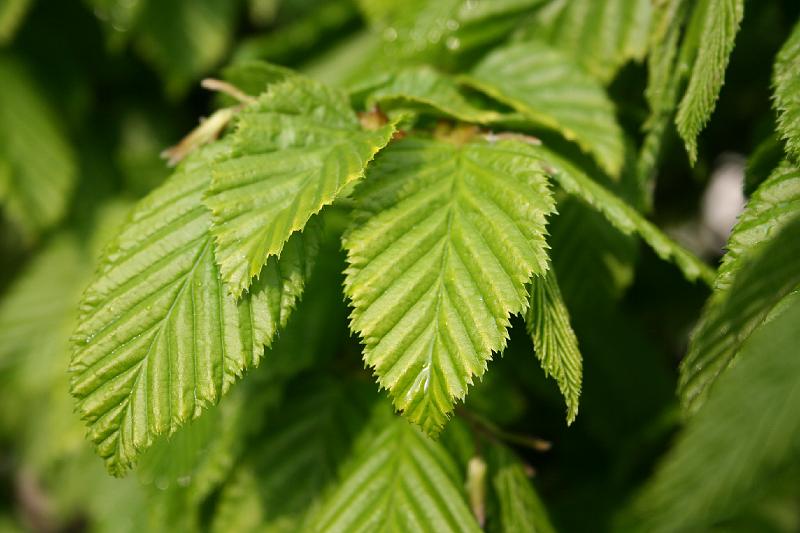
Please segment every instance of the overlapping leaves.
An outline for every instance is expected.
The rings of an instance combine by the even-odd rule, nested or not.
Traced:
[[[219,400],[234,380],[247,369],[258,364],[265,346],[286,320],[301,292],[315,246],[312,233],[297,234],[287,246],[280,261],[274,258],[267,263],[256,286],[238,302],[227,294],[214,259],[209,213],[200,199],[210,180],[210,162],[229,150],[227,143],[219,143],[193,156],[162,186],[141,202],[115,241],[108,248],[98,274],[84,296],[71,367],[73,395],[78,399],[78,409],[90,427],[89,436],[113,473],[121,474],[158,435],[169,434]]]
[[[505,346],[510,315],[523,311],[527,304],[526,285],[534,274],[543,274],[547,267],[544,218],[555,208],[542,169],[518,140],[493,144],[477,142],[460,145],[449,141],[412,138],[398,142],[381,154],[358,198],[364,220],[345,239],[349,265],[344,289],[354,305],[351,326],[364,340],[364,361],[375,370],[379,383],[390,391],[396,407],[432,435],[441,430],[456,399],[462,399],[474,378],[483,375],[488,360]]]
[[[347,186],[363,177],[365,166],[391,138],[394,128],[390,124],[371,132],[362,129],[344,94],[304,78],[296,77],[286,82],[276,84],[254,104],[246,109],[239,118],[237,130],[232,137],[233,152],[231,157],[215,166],[212,182],[205,200],[212,211],[216,256],[223,278],[235,297],[250,287],[252,278],[258,274],[270,256],[279,256],[286,242],[294,232],[302,230],[312,215],[335,200]]]
[[[614,117],[614,107],[601,86],[557,50],[538,42],[525,42],[495,49],[484,58],[464,81],[516,110],[536,126],[554,129],[592,155],[604,170],[615,176],[620,172],[623,161],[622,132]]]
[[[788,229],[797,228],[797,221],[800,216],[800,171],[795,167],[784,163],[763,183],[752,197],[729,238],[728,248],[715,283],[715,290],[693,335],[688,354],[682,363],[679,389],[684,407],[692,413],[703,403],[718,375],[732,363],[742,345],[780,299],[800,284],[800,265],[796,233],[792,234]]]

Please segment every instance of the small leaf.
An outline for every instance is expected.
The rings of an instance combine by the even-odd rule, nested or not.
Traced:
[[[677,129],[684,141],[691,164],[697,160],[697,137],[711,116],[724,81],[725,72],[743,14],[743,0],[699,0],[693,9],[702,14],[702,29],[700,34],[697,55],[693,65],[687,89],[680,103],[676,120]]]
[[[120,476],[159,435],[170,434],[217,401],[244,371],[256,365],[278,328],[284,325],[301,292],[315,246],[313,235],[297,234],[291,239],[280,261],[272,257],[251,292],[238,303],[225,291],[214,259],[210,231],[210,214],[200,199],[210,180],[210,162],[227,154],[230,145],[219,142],[192,155],[166,183],[140,202],[130,219],[107,250],[98,273],[83,297],[71,366],[73,395],[77,398],[79,412],[89,425],[89,436],[112,473]]]
[[[510,315],[523,312],[527,305],[526,285],[533,275],[546,271],[545,217],[555,209],[542,170],[522,142],[510,141],[458,145],[442,140],[408,138],[391,145],[376,162],[358,196],[360,223],[345,238],[349,266],[346,272],[345,291],[353,306],[351,328],[362,336],[365,362],[374,370],[382,387],[388,388],[397,409],[432,435],[443,427],[456,399],[463,399],[474,378],[483,375],[488,359],[505,347]]]
[[[232,135],[233,156],[215,165],[211,185],[204,200],[213,212],[212,232],[215,238],[215,252],[222,276],[231,293],[237,297],[248,287],[270,256],[279,256],[286,242],[294,232],[302,230],[313,215],[332,202],[350,185],[363,177],[366,165],[389,141],[395,128],[388,124],[373,132],[362,129],[344,94],[304,78],[294,77],[273,86],[253,105],[245,109],[239,117],[237,131]]]
[[[615,119],[613,104],[599,84],[558,51],[538,42],[526,42],[494,49],[475,67],[470,75],[461,78],[465,83],[512,107],[535,125],[554,129],[592,155],[606,172],[614,176],[618,175],[622,167],[624,151],[621,129]]]
[[[786,149],[789,155],[794,158],[796,162],[800,162],[800,20],[795,26],[790,36],[779,52],[775,62],[773,75],[774,97],[774,105],[778,112],[778,130],[786,143]]]
[[[569,313],[562,299],[555,273],[551,267],[545,275],[536,277],[532,280],[530,303],[525,319],[529,333],[532,337],[536,353],[547,376],[554,377],[567,404],[567,423],[571,424],[577,415],[582,379],[582,358],[578,346],[578,342],[570,323]]]
[[[464,481],[452,459],[444,448],[401,419],[391,418],[381,433],[355,455],[347,475],[328,499],[324,502],[312,529],[321,533],[363,531],[381,532],[386,531],[435,531],[439,533],[454,532],[477,532],[481,531],[468,507],[462,487]]]

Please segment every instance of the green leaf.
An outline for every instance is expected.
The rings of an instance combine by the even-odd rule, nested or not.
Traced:
[[[222,73],[224,79],[248,95],[256,97],[265,92],[270,85],[281,82],[296,75],[293,70],[266,62],[257,60],[241,60],[223,69]],[[236,102],[231,101],[228,105],[232,105]]]
[[[579,198],[602,213],[611,224],[626,235],[637,234],[663,259],[672,261],[679,267],[687,279],[692,280],[699,278],[709,284],[713,283],[715,274],[713,270],[691,253],[670,239],[632,207],[610,192],[577,167],[559,155],[542,146],[531,146],[530,150],[536,153],[548,167],[548,172],[566,192]]]
[[[740,216],[729,237],[725,254],[722,259],[714,285],[715,291],[728,291],[736,273],[742,266],[742,261],[755,246],[777,232],[800,213],[800,167],[784,162],[760,185],[748,201],[745,209]]]
[[[637,500],[631,523],[634,531],[653,533],[709,530],[713,524],[738,512],[760,487],[769,486],[774,478],[796,455],[800,431],[800,360],[797,356],[797,348],[800,343],[800,293],[793,293],[781,305],[782,311],[756,330],[744,344],[738,364],[722,375],[705,404],[687,426],[651,481]]]
[[[631,60],[642,61],[647,51],[653,5],[652,0],[555,0],[537,11],[534,22],[525,29],[524,37],[544,40],[563,51],[603,83],[610,82],[621,67]]]
[[[20,26],[32,3],[31,0],[3,0],[0,3],[0,45],[4,44],[10,41]]]
[[[463,488],[464,481],[453,460],[441,445],[431,440],[403,419],[389,419],[384,430],[356,454],[347,476],[323,504],[312,529],[321,533],[336,532],[427,531],[446,532],[481,532],[467,505]]]
[[[61,219],[65,214],[76,179],[76,165],[74,155],[61,129],[58,118],[40,92],[34,81],[18,63],[8,59],[0,59],[0,204],[6,217],[17,226],[23,239],[29,242]]]
[[[4,293],[0,310],[0,369],[20,364],[31,367],[31,375],[41,380],[43,374],[53,377],[50,371],[60,374],[64,369],[58,369],[53,352],[62,349],[69,332],[63,331],[66,323],[70,323],[81,287],[92,268],[83,256],[77,237],[67,232],[53,237],[33,259],[23,272]],[[30,382],[26,388],[32,388]]]
[[[288,243],[280,260],[273,258],[266,265],[257,284],[237,303],[224,289],[214,258],[210,231],[210,215],[200,199],[210,180],[210,162],[227,154],[230,145],[218,142],[191,156],[166,183],[143,200],[107,251],[96,278],[84,294],[71,368],[73,395],[77,398],[79,412],[89,425],[89,436],[111,472],[120,476],[159,435],[170,434],[219,400],[237,378],[260,361],[265,344],[269,344],[278,328],[283,326],[301,291],[315,247],[314,234],[297,234]]]
[[[774,103],[778,113],[778,130],[785,141],[787,151],[796,161],[800,161],[800,21],[795,26],[789,38],[779,52],[775,62],[773,75],[774,97]]]
[[[529,333],[532,337],[536,353],[547,376],[554,377],[567,404],[567,423],[571,424],[577,416],[582,378],[582,359],[575,334],[570,324],[569,313],[563,301],[554,270],[551,267],[546,274],[534,278],[531,285],[530,306],[527,311],[525,319]]]
[[[676,119],[677,130],[685,143],[691,164],[697,160],[697,137],[711,116],[724,80],[725,72],[743,14],[743,0],[700,0],[695,6],[696,11],[703,13],[702,28],[699,38],[698,49],[686,91],[680,103]]]
[[[683,406],[688,413],[693,413],[702,405],[718,376],[738,358],[737,353],[748,337],[781,298],[800,284],[800,248],[797,239],[800,215],[800,171],[794,167],[782,166],[767,180],[763,183],[752,197],[729,239],[728,251],[720,268],[714,292],[693,334],[687,355],[681,365],[679,391]]]
[[[348,252],[345,291],[352,303],[351,327],[365,342],[364,361],[375,370],[380,385],[390,391],[395,407],[432,435],[443,427],[456,399],[463,399],[474,377],[481,377],[492,354],[505,348],[510,315],[522,312],[527,306],[526,285],[533,275],[546,272],[545,217],[555,209],[542,170],[519,141],[504,141],[493,145],[483,142],[460,145],[442,140],[408,138],[393,145],[379,156],[358,196],[361,223],[345,237],[344,244]]]
[[[303,525],[316,507],[322,495],[337,480],[341,463],[350,455],[353,442],[368,419],[369,409],[376,397],[374,388],[370,383],[349,381],[309,380],[309,376],[303,376],[290,386],[280,410],[267,414],[266,429],[253,440],[258,444],[252,447],[245,463],[247,470],[254,473],[257,481],[251,489],[259,499],[257,505],[242,498],[235,487],[223,490],[229,500],[220,504],[224,507],[239,505],[257,506],[262,530],[289,531],[309,530]],[[218,521],[219,530],[231,530],[225,522]]]
[[[363,177],[366,165],[390,140],[395,128],[388,124],[373,132],[362,129],[344,94],[307,79],[296,77],[270,87],[267,93],[240,114],[236,132],[232,135],[233,154],[229,159],[215,165],[211,185],[204,200],[213,212],[212,232],[215,239],[215,252],[222,276],[231,293],[237,297],[251,285],[252,278],[258,274],[270,256],[278,256],[293,233],[303,229],[310,218],[345,192],[349,186]]]
[[[492,489],[498,505],[499,521],[491,521],[492,527],[488,530],[509,533],[520,532],[539,533],[555,533],[554,529],[550,522],[545,508],[533,487],[524,467],[513,453],[501,445],[495,445],[490,448],[489,463]]]
[[[626,236],[606,221],[603,215],[590,206],[573,197],[565,197],[558,202],[558,215],[552,218],[549,225],[552,267],[558,274],[558,284],[563,296],[573,313],[588,315],[612,308],[633,280],[639,244],[635,236]]]
[[[576,142],[582,149],[593,156],[604,170],[615,177],[622,169],[624,150],[622,132],[615,118],[613,104],[599,84],[558,51],[538,42],[524,42],[496,49],[489,53],[473,70],[469,76],[461,77],[465,83],[512,107],[535,125],[556,130],[569,140]]]
[[[407,67],[387,76],[384,83],[370,93],[368,103],[380,105],[382,109],[390,109],[393,105],[402,104],[416,104],[428,109],[464,122],[483,123],[499,119],[500,115],[495,112],[478,108],[470,103],[459,90],[455,82],[448,76],[438,72],[427,65],[417,67]]]
[[[186,90],[187,84],[213,69],[227,51],[235,27],[238,3],[227,0],[144,0],[141,12],[136,18],[132,30],[136,36],[136,46],[168,83],[168,89],[173,92]]]

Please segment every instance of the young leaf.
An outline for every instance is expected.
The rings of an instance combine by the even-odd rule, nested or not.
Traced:
[[[525,317],[528,332],[532,337],[536,354],[547,376],[553,376],[556,380],[567,405],[567,424],[572,423],[577,415],[582,379],[582,359],[575,334],[570,324],[569,313],[563,301],[554,270],[551,267],[545,275],[534,277],[531,286],[530,304]]]
[[[386,108],[396,103],[408,103],[417,104],[464,122],[481,123],[499,119],[500,115],[493,111],[483,110],[472,105],[461,93],[455,82],[449,77],[427,66],[404,68],[388,76],[383,84],[370,93],[368,101]]]
[[[536,125],[554,129],[592,155],[605,171],[615,176],[619,174],[623,161],[624,149],[621,130],[615,118],[613,105],[599,84],[559,52],[542,43],[526,42],[495,49],[491,52],[475,67],[470,75],[461,78],[465,83],[512,107]]]
[[[672,261],[679,267],[687,279],[692,280],[699,278],[709,284],[714,283],[714,271],[690,252],[686,250],[666,236],[655,226],[633,208],[618,198],[574,165],[559,155],[542,146],[530,146],[531,151],[538,154],[542,161],[548,165],[552,176],[566,192],[580,198],[603,214],[609,222],[626,235],[636,233],[663,259]]]
[[[76,165],[73,152],[61,130],[57,116],[49,107],[34,82],[21,66],[11,60],[0,58],[0,205],[6,217],[17,226],[25,240],[30,241],[36,238],[41,232],[60,220],[65,213],[76,178]]]
[[[697,137],[711,116],[724,80],[725,72],[743,14],[743,0],[700,0],[693,8],[703,15],[697,55],[694,62],[686,91],[680,103],[676,119],[677,129],[685,144],[691,164],[697,160]]]
[[[800,20],[795,26],[789,38],[783,46],[777,56],[773,72],[774,98],[774,103],[778,113],[778,130],[785,141],[787,151],[796,161],[800,162]]]
[[[463,490],[463,480],[453,460],[444,448],[401,419],[389,419],[384,430],[356,455],[346,477],[328,499],[323,503],[312,530],[324,533],[340,532],[395,531],[477,532],[481,531],[468,507]]]
[[[679,391],[684,409],[689,413],[695,412],[704,401],[716,379],[735,359],[742,345],[780,299],[800,284],[800,215],[797,199],[797,172],[786,174],[779,171],[760,187],[731,236],[730,249],[734,255],[722,265],[716,291],[710,300],[692,337],[688,352],[681,365]],[[788,200],[784,204],[779,199]]]
[[[259,100],[241,113],[236,130],[232,137],[233,156],[215,165],[211,185],[204,200],[213,212],[212,232],[215,239],[215,253],[223,279],[233,295],[237,296],[250,287],[252,278],[258,274],[270,256],[279,256],[286,242],[294,232],[302,230],[310,218],[324,206],[333,202],[347,186],[363,177],[366,165],[389,141],[395,128],[388,124],[373,132],[362,129],[344,94],[313,81],[297,76],[272,86]]]
[[[650,533],[710,530],[714,523],[733,514],[743,506],[757,487],[767,485],[796,453],[800,432],[800,359],[797,355],[800,336],[797,326],[800,322],[800,293],[794,293],[786,298],[775,317],[757,329],[743,346],[739,363],[722,376],[703,407],[689,423],[651,481],[637,500],[630,530]]]
[[[84,295],[72,362],[72,394],[77,398],[79,412],[89,425],[89,436],[111,472],[120,476],[159,435],[171,433],[215,403],[245,370],[258,364],[264,349],[279,327],[283,326],[303,288],[303,284],[315,247],[313,235],[298,234],[288,243],[280,260],[273,258],[266,265],[257,284],[238,303],[225,292],[213,255],[209,213],[200,199],[210,180],[210,162],[230,150],[226,143],[216,143],[192,155],[166,183],[142,201],[106,253],[98,274]]]
[[[431,435],[438,433],[457,399],[462,399],[474,378],[483,375],[488,360],[505,346],[510,315],[523,311],[527,305],[526,285],[534,274],[543,274],[547,268],[545,218],[555,207],[540,167],[519,141],[504,141],[493,145],[479,142],[460,145],[444,140],[409,138],[392,145],[377,160],[358,197],[363,220],[343,241],[348,252],[345,291],[353,306],[351,326],[364,340],[364,361],[375,370],[380,385],[388,389],[397,408]]]
[[[525,468],[513,453],[501,445],[493,445],[490,450],[489,463],[492,488],[499,507],[499,521],[491,524],[498,526],[489,530],[506,533],[523,532],[538,533],[554,533],[555,531],[549,520],[547,513],[544,507],[525,472]]]
[[[525,32],[525,38],[535,38],[545,40],[553,46],[562,50],[604,84],[610,82],[621,66],[631,60],[642,61],[647,50],[653,4],[652,0],[556,0],[537,11],[535,21]]]

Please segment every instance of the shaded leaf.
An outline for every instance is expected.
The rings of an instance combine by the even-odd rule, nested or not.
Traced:
[[[787,297],[781,312],[754,332],[743,346],[739,364],[722,375],[705,404],[690,421],[650,482],[637,500],[630,530],[652,533],[706,530],[715,523],[736,513],[756,493],[757,487],[767,485],[797,453],[800,436],[800,360],[797,356],[797,347],[800,343],[800,294],[796,293]]]
[[[76,179],[76,165],[73,152],[62,131],[57,116],[49,106],[32,79],[20,65],[9,59],[0,59],[0,205],[6,217],[16,225],[25,240],[31,241],[62,218],[67,208]]]
[[[347,475],[323,504],[312,529],[321,532],[435,531],[440,532],[481,532],[467,505],[463,488],[463,478],[459,473],[455,463],[444,448],[401,419],[389,419],[384,429],[355,455]]]
[[[761,185],[751,199],[729,239],[727,257],[723,259],[715,285],[715,290],[693,334],[688,352],[681,365],[679,391],[684,409],[690,413],[695,412],[704,401],[716,379],[735,359],[742,345],[780,299],[800,284],[800,223],[800,174],[796,168],[783,166]]]
[[[567,424],[572,423],[577,415],[582,379],[582,359],[577,339],[570,323],[569,313],[563,301],[554,270],[550,267],[546,274],[534,278],[531,285],[530,305],[526,313],[525,319],[528,331],[533,340],[535,351],[547,376],[552,376],[556,381],[567,405]]]

